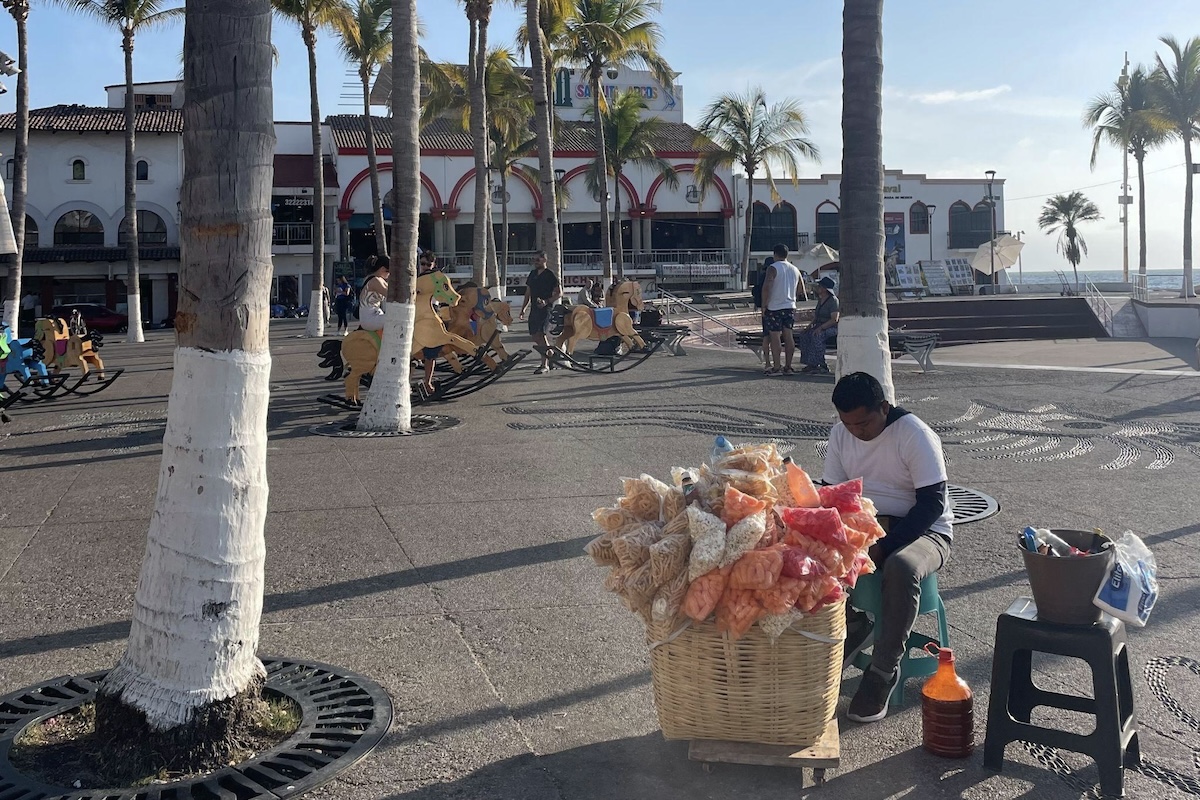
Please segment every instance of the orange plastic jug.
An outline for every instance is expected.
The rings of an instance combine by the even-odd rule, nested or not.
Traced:
[[[938,648],[932,643],[926,648],[938,657],[939,664],[936,672],[922,687],[923,746],[926,750],[936,755],[948,758],[964,758],[970,756],[974,748],[973,731],[973,695],[969,686],[957,675],[954,667],[955,661],[953,651],[947,648]]]

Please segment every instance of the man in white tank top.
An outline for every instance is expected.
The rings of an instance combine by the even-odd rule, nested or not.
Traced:
[[[794,373],[792,362],[795,349],[793,334],[797,294],[804,296],[800,270],[787,260],[788,248],[780,243],[773,248],[775,260],[767,270],[762,292],[763,320],[763,329],[769,340],[764,374],[771,376]],[[783,364],[780,363],[781,345],[784,358]]]

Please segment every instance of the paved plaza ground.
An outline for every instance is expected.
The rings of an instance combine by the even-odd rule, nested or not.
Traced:
[[[1200,571],[1196,479],[1200,465],[1200,382],[1180,352],[1170,370],[1121,352],[1071,365],[1069,347],[1056,366],[1110,367],[1125,371],[940,366],[923,375],[908,358],[894,363],[901,403],[935,426],[946,443],[951,481],[999,499],[999,515],[957,528],[953,557],[939,576],[960,671],[976,691],[977,753],[963,762],[937,759],[920,749],[919,681],[909,683],[907,705],[880,723],[860,727],[843,717],[858,674],[847,670],[841,704],[842,765],[823,789],[799,789],[799,771],[718,765],[710,774],[686,759],[687,743],[663,741],[655,717],[642,624],[602,588],[604,572],[581,553],[593,532],[588,514],[619,492],[619,477],[701,462],[716,431],[738,440],[775,438],[791,442],[798,462],[819,473],[819,448],[833,420],[830,378],[762,378],[748,352],[693,351],[685,358],[659,354],[635,371],[611,377],[555,373],[534,377],[529,361],[487,391],[431,410],[461,418],[459,427],[427,436],[380,440],[323,438],[308,429],[336,416],[314,400],[329,389],[299,322],[275,323],[269,466],[271,485],[262,652],[325,661],[361,672],[385,686],[396,704],[394,725],[378,751],[312,796],[339,800],[477,798],[533,800],[774,797],[1067,798],[1094,795],[1097,772],[1086,758],[1010,745],[1001,775],[981,767],[995,617],[1028,588],[1014,536],[1023,525],[1135,531],[1155,550],[1162,593],[1149,627],[1129,633],[1145,769],[1126,775],[1130,798],[1200,797],[1200,663]],[[106,668],[121,652],[154,496],[171,369],[171,332],[151,332],[144,346],[109,341],[103,358],[128,372],[103,395],[16,408],[0,437],[0,695],[54,676]],[[1090,682],[1078,661],[1034,657],[1038,681],[1058,691],[1087,692]],[[1039,365],[1027,343],[1019,360],[972,353],[943,362]],[[1082,718],[1040,717],[1087,730]]]

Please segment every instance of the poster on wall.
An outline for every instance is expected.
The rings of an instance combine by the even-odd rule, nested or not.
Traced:
[[[906,264],[905,241],[905,212],[885,212],[884,217],[885,239],[885,265],[892,268],[900,264]]]

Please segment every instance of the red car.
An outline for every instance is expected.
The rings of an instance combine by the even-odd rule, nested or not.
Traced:
[[[51,315],[69,321],[72,310],[78,310],[88,328],[101,333],[118,333],[127,330],[128,318],[126,314],[120,313],[98,304],[86,303],[55,306],[51,311]]]

